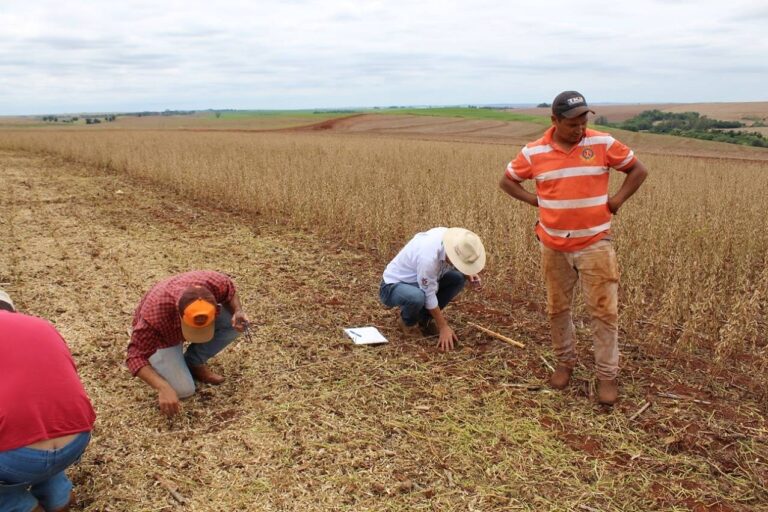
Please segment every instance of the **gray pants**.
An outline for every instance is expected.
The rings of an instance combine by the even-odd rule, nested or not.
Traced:
[[[149,362],[153,369],[165,379],[174,389],[180,398],[186,398],[194,394],[195,390],[194,382],[188,367],[202,365],[236,339],[239,334],[231,325],[232,315],[223,306],[216,318],[214,336],[211,341],[204,343],[191,343],[184,354],[183,349],[183,343],[158,350],[149,358]]]

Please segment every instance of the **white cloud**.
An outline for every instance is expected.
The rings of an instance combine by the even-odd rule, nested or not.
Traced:
[[[768,15],[761,1],[733,0],[725,8],[720,1],[657,1],[638,3],[548,0],[532,4],[496,0],[356,1],[347,0],[194,1],[55,2],[5,0],[0,19],[0,114],[188,108],[302,108],[364,105],[526,102],[547,100],[561,89],[578,88],[593,101],[731,101],[764,100],[768,43],[761,33]]]

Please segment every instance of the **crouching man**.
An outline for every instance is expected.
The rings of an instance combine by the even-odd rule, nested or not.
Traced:
[[[45,320],[15,312],[11,298],[0,289],[0,393],[0,509],[4,512],[61,512],[68,510],[73,501],[72,483],[65,473],[66,469],[79,460],[89,443],[95,419],[95,412],[78,376],[73,359],[65,342],[53,326]]]
[[[173,276],[155,284],[145,295],[134,312],[131,340],[128,346],[126,363],[131,373],[158,391],[158,404],[163,413],[172,416],[180,411],[180,398],[186,398],[195,393],[194,380],[215,385],[221,384],[226,378],[213,372],[207,365],[208,360],[224,349],[245,329],[249,321],[242,309],[233,281],[224,274],[212,271],[193,271]],[[185,341],[190,343],[186,351],[182,349]]]
[[[478,274],[485,267],[486,255],[482,242],[476,234],[463,228],[437,227],[415,235],[386,267],[379,291],[380,300],[386,307],[400,307],[399,326],[406,336],[433,335],[439,334],[438,347],[441,351],[452,350],[458,338],[441,311],[463,288],[467,279],[478,289],[482,284]]]

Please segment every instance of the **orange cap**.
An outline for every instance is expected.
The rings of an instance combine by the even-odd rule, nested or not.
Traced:
[[[214,321],[216,316],[217,310],[215,305],[203,299],[199,298],[186,305],[181,316],[181,327],[184,338],[188,341],[194,343],[201,343],[210,341],[213,338],[215,326]]]

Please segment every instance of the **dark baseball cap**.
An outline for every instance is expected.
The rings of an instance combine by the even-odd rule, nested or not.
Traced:
[[[552,104],[552,111],[554,115],[558,117],[573,118],[580,116],[587,112],[595,113],[589,107],[583,95],[576,91],[564,91],[556,96]]]

